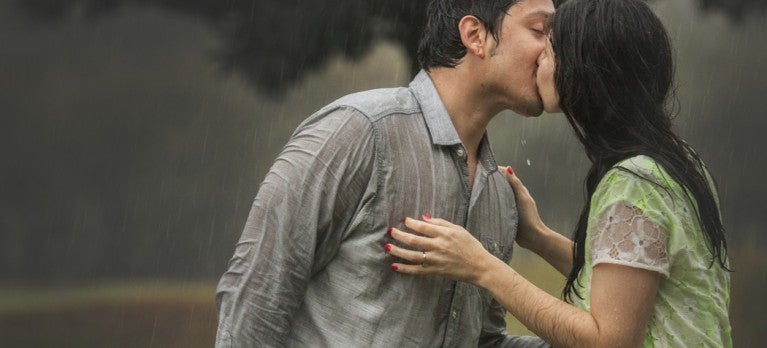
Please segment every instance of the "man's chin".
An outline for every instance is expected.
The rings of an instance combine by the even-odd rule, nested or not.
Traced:
[[[537,117],[541,115],[543,113],[544,109],[543,105],[529,105],[528,107],[523,110],[516,112],[522,116],[529,117]]]
[[[535,118],[539,117],[543,114],[542,110],[541,112],[533,114],[534,113],[530,113],[520,114],[521,116],[529,118]]]

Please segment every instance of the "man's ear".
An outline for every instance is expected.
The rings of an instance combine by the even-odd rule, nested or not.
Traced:
[[[480,58],[485,58],[488,49],[487,44],[487,33],[485,25],[477,18],[471,15],[467,15],[462,18],[458,24],[459,31],[463,45],[467,48],[467,54],[472,54]]]

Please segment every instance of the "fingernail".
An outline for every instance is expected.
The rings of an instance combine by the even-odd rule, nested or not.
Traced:
[[[510,175],[514,175],[514,171],[511,166],[509,166],[507,167],[507,171]]]
[[[391,244],[387,244],[386,243],[385,248],[386,253],[390,253],[390,252],[392,248]]]
[[[432,219],[432,217],[428,214],[422,214],[422,216],[423,220],[428,221]]]
[[[391,227],[390,227],[387,232],[387,233],[390,237],[392,236],[392,232],[393,228]]]
[[[391,266],[391,270],[393,271],[397,271],[398,269],[397,265],[396,264],[392,264]]]

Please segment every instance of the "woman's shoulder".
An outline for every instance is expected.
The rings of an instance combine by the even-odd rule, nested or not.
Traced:
[[[657,175],[659,170],[661,169],[659,163],[652,158],[646,155],[639,155],[630,157],[618,162],[611,168],[610,172],[628,172],[643,176],[653,176]]]
[[[669,224],[669,212],[673,210],[678,194],[678,185],[663,169],[660,164],[649,156],[639,155],[622,160],[617,163],[608,171],[600,182],[591,200],[591,206],[595,216],[601,216],[616,204],[627,205],[639,210],[652,221],[661,227]]]
[[[639,155],[630,157],[618,162],[605,174],[605,178],[612,181],[619,181],[640,182],[668,190],[672,190],[677,188],[678,184],[665,170],[658,162],[651,157],[646,155]]]
[[[650,200],[662,204],[674,199],[682,191],[679,185],[662,167],[657,161],[647,155],[639,155],[619,161],[604,175],[595,193],[599,200],[605,202],[610,202],[623,200],[635,205],[649,203]]]

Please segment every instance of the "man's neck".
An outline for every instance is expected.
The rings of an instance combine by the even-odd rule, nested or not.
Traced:
[[[433,68],[429,73],[437,91],[467,152],[474,158],[490,121],[499,111],[488,102],[487,96],[482,94],[480,88],[474,85],[476,78],[469,76],[463,76],[469,73],[463,69],[453,68]]]

